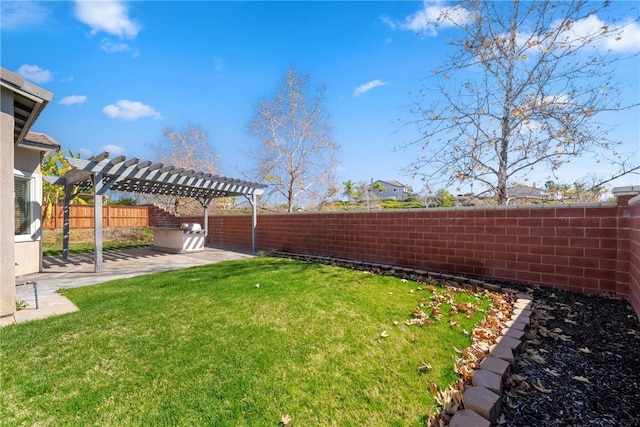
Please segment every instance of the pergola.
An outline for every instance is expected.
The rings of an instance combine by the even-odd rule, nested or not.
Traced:
[[[216,198],[242,196],[247,198],[252,207],[252,228],[253,250],[257,251],[257,196],[263,195],[266,185],[192,170],[134,158],[127,160],[125,156],[120,156],[110,159],[108,151],[87,159],[65,158],[72,168],[61,177],[44,177],[49,183],[65,186],[63,232],[63,256],[66,260],[69,255],[69,203],[78,193],[92,191],[95,196],[94,207],[94,272],[102,272],[102,250],[102,197],[108,190],[193,198],[200,202],[203,208],[205,235],[208,235],[208,208],[212,200]]]

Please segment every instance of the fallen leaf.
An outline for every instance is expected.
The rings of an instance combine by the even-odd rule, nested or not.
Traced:
[[[256,288],[260,288],[260,284],[258,283],[256,283],[255,286]]]
[[[547,363],[543,358],[537,355],[533,355],[535,356],[530,356],[530,359],[539,364],[544,365]]]
[[[565,318],[564,321],[565,323],[569,323],[574,325],[578,325],[578,322],[571,320],[567,318]]]
[[[528,357],[531,361],[532,360],[537,363],[542,365],[546,365],[547,361],[538,354],[531,351],[530,350]]]
[[[381,331],[383,332],[379,335],[383,338],[389,337],[388,336],[388,332],[385,330],[386,331]]]
[[[534,384],[533,387],[537,390],[541,392],[541,393],[548,394],[552,393],[552,390],[548,389],[545,388],[541,383],[539,379],[538,378],[537,384]]]
[[[584,353],[589,354],[593,352],[588,348],[586,347],[582,347],[584,348],[579,348],[578,350]]]
[[[292,425],[292,419],[290,415],[286,414],[285,414],[281,416],[281,420],[279,424],[279,426],[286,427],[291,427]]]
[[[399,322],[394,320],[393,323],[394,326],[396,326],[400,323]]]
[[[427,371],[432,369],[432,366],[429,364],[421,361],[418,368],[420,372],[421,371]]]
[[[406,283],[407,281],[407,279],[403,279],[405,278],[401,279],[402,284],[403,283]]]
[[[429,388],[430,392],[435,393],[437,392],[438,388],[437,384],[435,382],[431,382],[429,385]]]
[[[590,383],[589,379],[585,377],[581,376],[573,376],[572,379],[585,383]]]
[[[551,375],[555,377],[559,377],[561,375],[557,371],[549,368],[544,368],[543,370]]]

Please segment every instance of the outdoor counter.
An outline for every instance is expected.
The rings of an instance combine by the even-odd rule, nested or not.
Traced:
[[[204,248],[206,235],[204,230],[187,230],[180,228],[167,228],[153,228],[154,234],[153,249],[166,252],[177,253],[187,253],[204,251]]]

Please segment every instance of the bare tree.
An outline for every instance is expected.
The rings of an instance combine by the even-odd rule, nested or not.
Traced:
[[[328,115],[323,109],[326,87],[321,85],[312,90],[307,74],[299,74],[293,66],[286,72],[279,88],[273,96],[258,103],[255,109],[255,115],[249,125],[250,132],[260,140],[260,147],[256,157],[255,171],[258,177],[269,184],[268,192],[284,198],[288,212],[292,211],[296,203],[318,203],[336,187],[334,173],[338,165],[336,154],[339,148],[332,136],[332,129]]]
[[[163,132],[164,139],[160,144],[150,146],[158,162],[199,172],[214,173],[219,173],[217,161],[219,156],[209,142],[207,133],[200,127],[190,123],[185,130],[178,132],[171,127],[165,128]],[[149,202],[154,202],[177,214],[199,214],[202,208],[195,200],[186,198],[177,198],[173,196],[148,196],[144,198]]]
[[[165,128],[163,132],[164,141],[158,146],[153,147],[158,160],[163,163],[209,173],[214,173],[218,172],[218,167],[217,162],[219,157],[214,149],[209,142],[207,133],[200,127],[190,123],[185,131],[177,132],[171,127]]]
[[[598,15],[607,13],[609,2],[600,5],[585,1],[542,1],[524,2],[513,0],[509,2],[479,1],[462,1],[451,7],[443,7],[439,18],[429,24],[455,27],[458,36],[452,43],[455,52],[426,80],[430,85],[412,110],[422,138],[403,147],[418,146],[424,150],[406,169],[415,176],[420,176],[428,184],[450,186],[457,182],[480,183],[484,190],[496,193],[500,205],[508,200],[507,188],[510,181],[522,180],[535,169],[555,176],[560,167],[572,159],[591,153],[612,155],[627,173],[639,170],[638,158],[616,152],[619,142],[609,136],[610,127],[603,123],[603,113],[638,107],[637,99],[622,105],[621,82],[615,81],[613,71],[617,63],[637,56],[638,47],[625,43],[625,32],[638,22],[638,16],[628,21],[603,23]]]

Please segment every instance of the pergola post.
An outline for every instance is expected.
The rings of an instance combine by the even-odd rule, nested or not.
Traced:
[[[103,203],[103,184],[102,182],[103,174],[100,172],[91,175],[94,193],[94,272],[98,273],[102,272],[103,256],[103,211],[102,207]]]
[[[65,190],[63,206],[63,259],[68,259],[69,257],[70,225],[70,204],[73,192],[73,185],[65,185],[64,190]]]
[[[253,252],[257,252],[257,197],[256,193],[252,193],[250,197],[245,195],[249,202],[252,207],[252,248]]]
[[[208,218],[208,212],[209,206],[213,198],[205,198],[201,203],[203,210],[204,232],[205,230],[205,245],[206,245],[209,233]]]

